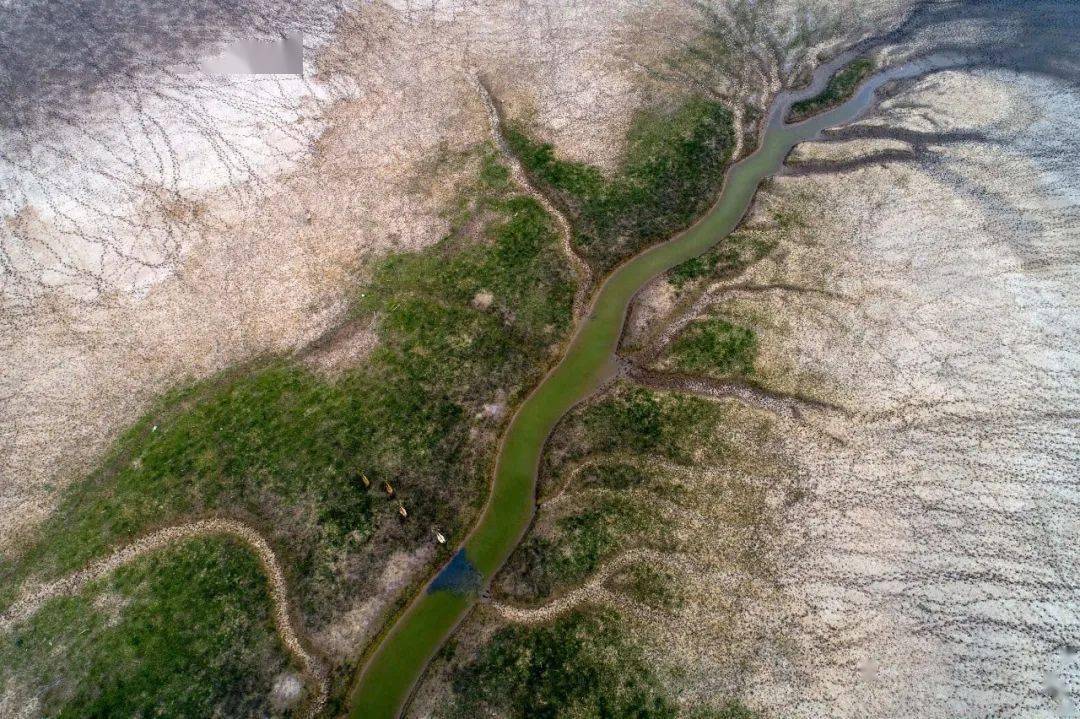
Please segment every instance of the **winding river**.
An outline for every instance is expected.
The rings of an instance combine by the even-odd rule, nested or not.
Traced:
[[[534,515],[537,471],[544,444],[560,418],[615,374],[615,354],[629,305],[634,295],[657,275],[712,248],[734,230],[749,207],[759,183],[777,171],[795,144],[816,138],[823,129],[848,123],[872,105],[876,90],[889,81],[910,78],[963,63],[958,56],[937,55],[882,70],[864,82],[854,96],[836,108],[796,124],[786,124],[783,119],[792,103],[819,93],[831,74],[854,57],[852,50],[817,68],[810,85],[796,92],[782,92],[770,111],[758,149],[728,170],[721,195],[711,210],[690,228],[626,261],[605,280],[594,296],[590,312],[579,325],[561,360],[518,408],[503,438],[486,508],[456,554],[404,611],[364,666],[350,697],[350,717],[357,719],[393,719],[399,715],[430,660],[477,601],[480,593],[507,559],[528,528]]]

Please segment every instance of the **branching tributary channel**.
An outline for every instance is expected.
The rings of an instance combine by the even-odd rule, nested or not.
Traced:
[[[734,230],[748,208],[760,182],[777,171],[794,145],[815,138],[823,129],[847,123],[871,105],[876,90],[888,81],[913,77],[963,62],[959,57],[936,56],[884,70],[867,80],[853,97],[839,107],[791,126],[782,122],[792,102],[817,94],[834,71],[852,58],[849,52],[818,68],[810,86],[797,92],[783,92],[772,107],[759,149],[729,169],[721,196],[711,210],[692,227],[664,243],[649,248],[618,267],[597,290],[590,311],[579,326],[561,361],[518,408],[503,438],[488,501],[482,515],[453,558],[418,595],[386,635],[363,668],[351,698],[350,717],[357,719],[391,719],[398,716],[430,660],[478,599],[480,593],[520,541],[534,516],[537,470],[545,442],[562,416],[593,392],[616,370],[615,355],[630,301],[655,276],[714,247]]]

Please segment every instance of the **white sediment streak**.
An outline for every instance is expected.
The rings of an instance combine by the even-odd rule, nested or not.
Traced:
[[[644,356],[650,358],[658,357],[668,345],[694,321],[704,316],[712,305],[724,298],[742,293],[771,292],[817,293],[835,296],[834,293],[787,283],[769,283],[765,284],[745,283],[732,283],[729,279],[707,285],[694,299],[682,308],[677,308],[666,321],[662,322],[662,329],[656,338],[644,352]]]
[[[516,623],[529,624],[537,624],[549,621],[583,604],[603,604],[619,606],[624,604],[620,597],[603,585],[618,572],[638,562],[647,562],[654,565],[670,565],[679,563],[679,556],[648,549],[632,549],[616,557],[597,571],[586,584],[548,603],[538,607],[516,607],[509,604],[494,602],[491,606],[502,618]]]
[[[102,579],[120,567],[134,560],[175,543],[206,536],[226,535],[244,542],[255,552],[267,576],[275,623],[282,642],[314,686],[313,699],[309,707],[309,714],[315,716],[325,704],[327,691],[325,670],[315,655],[304,646],[290,607],[287,584],[278,559],[267,541],[253,528],[239,520],[212,518],[168,527],[144,536],[75,572],[55,581],[35,584],[24,588],[19,597],[0,618],[0,632],[7,630],[15,624],[26,620],[51,599],[78,593],[91,583]]]
[[[510,168],[511,175],[524,192],[537,201],[554,220],[558,229],[562,251],[578,278],[578,284],[575,294],[573,306],[575,320],[582,318],[589,307],[587,305],[592,281],[592,272],[590,266],[575,250],[572,244],[572,228],[564,213],[549,200],[546,195],[534,186],[530,180],[520,161],[510,147],[504,134],[502,113],[493,94],[479,75],[474,72],[473,77],[479,94],[485,104],[490,122],[492,138]]]

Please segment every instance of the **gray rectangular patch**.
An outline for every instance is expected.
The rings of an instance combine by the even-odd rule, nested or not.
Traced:
[[[210,74],[247,75],[280,74],[303,75],[303,36],[301,32],[287,35],[277,40],[242,39],[231,42],[222,53],[212,57],[204,58],[200,63],[201,71]]]

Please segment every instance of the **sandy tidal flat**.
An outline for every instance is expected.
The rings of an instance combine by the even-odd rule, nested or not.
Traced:
[[[1080,176],[1076,164],[1080,93],[1050,77],[999,70],[940,72],[903,89],[862,124],[899,137],[894,131],[979,133],[984,139],[929,143],[916,162],[875,162],[834,175],[783,178],[776,191],[808,210],[811,251],[802,254],[801,276],[816,276],[847,299],[830,305],[788,298],[769,307],[792,327],[791,338],[772,350],[773,362],[820,372],[854,414],[840,447],[792,442],[791,453],[810,480],[811,493],[790,518],[782,583],[790,610],[786,649],[765,663],[751,687],[754,702],[793,717],[1073,716],[1080,681],[1080,617],[1077,537],[1080,527],[1077,403],[1080,399],[1080,291]],[[883,142],[851,142],[797,148],[795,160],[871,157]]]

